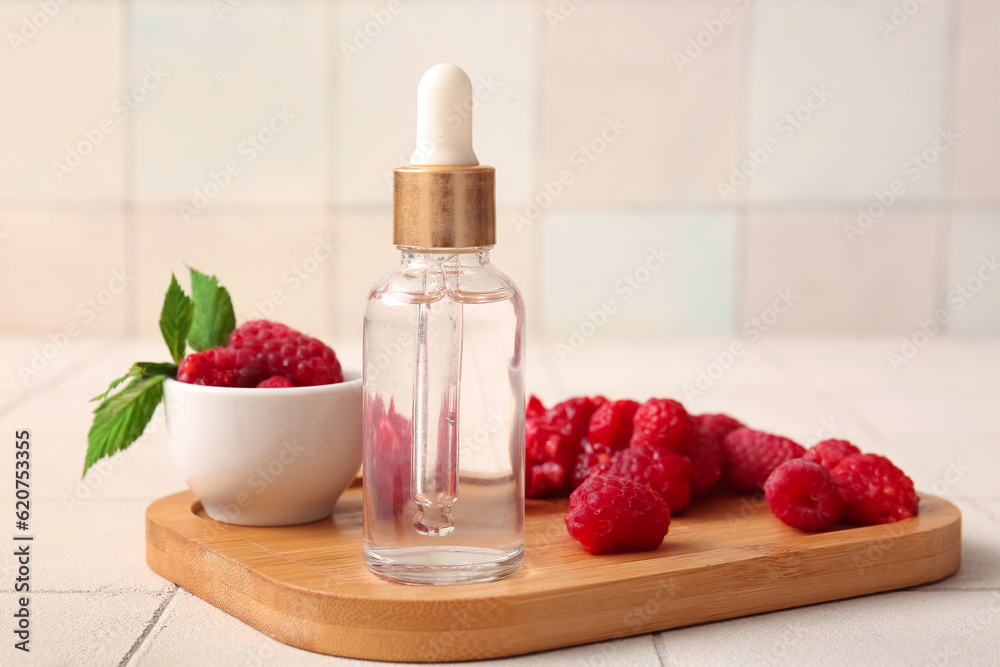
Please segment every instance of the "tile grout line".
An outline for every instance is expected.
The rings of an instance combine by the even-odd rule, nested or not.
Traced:
[[[119,662],[117,667],[124,667],[129,664],[134,656],[141,647],[156,625],[169,605],[175,598],[179,587],[174,585],[170,593],[160,604],[154,612],[152,617],[147,623],[140,635]]]
[[[805,209],[814,214],[854,214],[858,206],[868,204],[869,200],[849,196],[838,199],[756,199],[746,198],[739,202],[723,203],[714,198],[692,200],[676,199],[623,203],[610,200],[589,204],[573,204],[555,205],[545,210],[560,213],[614,213],[675,212],[732,213],[742,206],[755,214],[798,213]],[[994,214],[1000,207],[1000,200],[986,197],[971,199],[941,197],[934,199],[915,199],[894,204],[892,209],[907,214],[934,213],[967,213]],[[89,200],[69,204],[56,200],[0,197],[0,208],[27,212],[106,213],[121,210],[122,200]],[[212,207],[224,213],[267,216],[284,213],[296,215],[318,213],[328,209],[331,203],[282,202],[273,200],[257,203],[246,200],[233,200],[226,202],[216,201]],[[364,213],[391,211],[392,205],[391,199],[360,202],[342,202],[342,209],[350,213]],[[169,200],[135,199],[136,209],[144,213],[176,213],[176,207]],[[504,207],[523,205],[524,201],[500,200],[497,205]]]
[[[744,197],[739,197],[733,202],[732,211],[735,221],[735,243],[733,263],[733,289],[730,307],[732,321],[729,329],[731,333],[738,334],[741,320],[746,316],[747,292],[750,271],[749,250],[748,244],[750,235],[750,208],[744,191]],[[746,17],[746,25],[742,33],[742,42],[738,50],[740,57],[736,84],[737,92],[736,149],[735,162],[749,149],[752,120],[751,116],[753,95],[752,86],[754,26],[754,10],[750,9]]]
[[[665,631],[661,631],[657,632],[649,633],[647,635],[652,643],[655,654],[661,667],[667,667],[667,662],[664,658],[664,656],[661,652],[660,646],[656,639]]]
[[[535,191],[528,195],[533,196],[537,189],[547,155],[542,155],[546,148],[542,139],[542,127],[545,120],[545,107],[546,109],[543,61],[546,53],[546,33],[543,27],[544,8],[541,2],[532,3],[532,21],[535,31],[533,43],[535,68],[533,79],[534,93],[534,108],[532,112],[533,124],[531,141],[534,148],[529,166],[533,171],[530,181]],[[544,270],[542,244],[539,239],[544,237],[544,227],[546,223],[546,212],[542,211],[535,222],[522,232],[529,235],[527,252],[529,256],[528,289],[533,296],[536,313],[544,313],[546,296],[543,287]],[[541,323],[528,318],[525,329],[528,335],[541,333],[544,328]]]
[[[952,205],[953,199],[952,195],[957,185],[955,181],[956,165],[955,154],[951,153],[941,163],[939,197],[944,193],[944,199],[947,203],[941,219],[937,221],[937,231],[939,235],[937,246],[937,265],[933,268],[935,283],[934,303],[935,309],[947,309],[948,278],[952,240],[952,230],[956,207]],[[949,3],[945,10],[948,14],[945,26],[947,33],[944,55],[945,65],[941,109],[941,126],[952,127],[952,122],[957,119],[955,93],[957,89],[959,60],[958,56],[960,32],[961,10],[958,3]],[[943,324],[943,328],[946,333],[951,329],[953,321]]]
[[[334,55],[332,45],[336,43],[340,33],[341,4],[324,3],[324,51],[323,62],[329,64],[324,78],[327,95],[326,105],[326,137],[324,155],[326,163],[326,176],[324,186],[326,201],[324,205],[327,229],[332,233],[336,244],[334,251],[337,255],[334,262],[326,267],[325,286],[327,291],[325,325],[330,332],[339,336],[342,330],[340,318],[339,277],[340,256],[343,252],[342,243],[341,223],[343,218],[340,191],[341,184],[339,159],[336,148],[339,144],[341,115],[340,111],[341,63],[340,58]]]
[[[137,246],[138,224],[136,213],[135,144],[135,122],[133,118],[130,122],[124,124],[122,139],[122,178],[121,209],[123,234],[122,245],[122,259],[125,272],[135,276],[137,272]],[[133,68],[134,46],[132,37],[133,25],[133,11],[132,0],[122,0],[122,5],[120,82],[122,95],[130,90],[130,76]],[[133,289],[125,291],[125,312],[124,333],[128,336],[134,335],[137,329],[138,309],[138,296],[133,284]]]

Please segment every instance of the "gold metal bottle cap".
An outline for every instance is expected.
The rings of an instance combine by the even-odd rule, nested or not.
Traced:
[[[412,165],[394,169],[394,245],[429,249],[446,249],[469,248],[495,245],[495,167],[481,165]]]

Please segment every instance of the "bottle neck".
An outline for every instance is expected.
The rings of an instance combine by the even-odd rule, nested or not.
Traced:
[[[404,263],[411,264],[449,264],[463,266],[476,266],[490,263],[489,253],[493,246],[486,246],[471,248],[449,249],[432,249],[416,248],[409,246],[396,246],[401,252]]]

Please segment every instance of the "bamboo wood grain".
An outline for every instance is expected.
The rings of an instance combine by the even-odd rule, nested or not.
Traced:
[[[365,569],[361,556],[361,488],[352,487],[340,499],[333,518],[301,526],[270,528],[236,526],[209,520],[192,492],[177,493],[152,503],[146,513],[147,562],[154,571],[281,642],[322,653],[368,659],[418,662],[470,660],[520,654],[895,589],[935,581],[958,571],[961,555],[961,512],[952,504],[935,496],[922,495],[921,516],[897,524],[806,534],[782,525],[762,504],[724,494],[704,501],[674,520],[666,540],[655,553],[588,556],[568,537],[563,523],[566,501],[528,501],[526,509],[526,561],[521,573],[491,584],[437,587],[402,586],[381,581]]]

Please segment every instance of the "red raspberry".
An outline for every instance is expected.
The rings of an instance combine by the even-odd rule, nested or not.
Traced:
[[[829,474],[838,485],[843,503],[843,521],[859,525],[873,525],[891,523],[918,515],[918,498],[912,481],[887,458],[873,454],[856,454],[845,457]]]
[[[232,333],[228,342],[228,348],[248,351],[259,361],[265,377],[280,375],[292,381],[295,386],[310,386],[343,382],[343,377],[340,364],[333,350],[320,341],[281,324],[265,320],[245,322]]]
[[[721,443],[729,433],[739,428],[746,426],[734,418],[727,415],[719,413],[720,414],[704,414],[693,417],[696,425],[715,436]]]
[[[608,400],[602,397],[576,397],[560,403],[547,410],[542,419],[547,424],[557,429],[565,435],[569,436],[579,444],[586,437],[591,417],[597,408]]]
[[[546,410],[542,402],[535,395],[531,395],[526,407],[526,419],[530,419],[539,418],[543,416]]]
[[[633,417],[640,404],[633,400],[607,401],[597,409],[591,417],[587,434],[588,447],[589,451],[598,452],[611,452],[627,448],[633,432]]]
[[[648,444],[680,454],[687,455],[690,451],[690,441],[693,434],[692,420],[687,412],[679,402],[669,399],[658,399],[654,398],[641,405],[634,414],[633,423],[633,434],[629,445],[636,447]]]
[[[281,376],[273,376],[260,382],[257,386],[257,388],[286,388],[294,386],[291,381]]]
[[[645,485],[616,477],[591,476],[570,496],[570,510],[565,519],[569,534],[582,545],[584,550],[592,554],[654,550],[659,547],[668,531],[670,522],[670,509],[660,495]]]
[[[568,494],[571,475],[580,452],[579,443],[571,436],[566,435],[540,420],[529,420],[526,425],[526,496],[535,498],[540,497],[564,497]]]
[[[364,473],[369,481],[374,480],[378,501],[367,507],[378,517],[392,522],[394,516],[413,508],[407,505],[414,502],[411,496],[411,469],[412,429],[410,420],[397,412],[393,400],[386,406],[381,397],[377,397],[373,400],[364,400],[364,411],[366,448],[380,452],[375,456],[366,456]]]
[[[566,468],[574,462],[579,452],[579,447],[572,437],[565,435],[555,428],[539,420],[531,420],[526,425],[526,459],[529,463],[534,464],[545,462],[555,462]]]
[[[661,495],[670,508],[671,514],[678,514],[688,505],[690,498],[690,483],[692,464],[689,458],[649,445],[633,447],[615,453],[609,461],[600,465],[593,473],[595,476],[618,477],[648,486]]]
[[[567,488],[567,482],[565,469],[561,465],[551,462],[530,465],[526,473],[525,496],[531,498],[542,498],[565,497]]]
[[[582,443],[592,414],[605,399],[601,398],[577,397],[558,404],[543,412],[541,402],[536,399],[529,404],[533,416],[526,418],[526,497],[565,497],[573,487],[573,478],[582,449]]]
[[[807,461],[810,461],[821,465],[828,470],[832,470],[842,459],[848,456],[861,453],[859,449],[847,440],[829,439],[818,443],[806,451],[802,458]]]
[[[826,468],[816,463],[798,459],[792,459],[783,463],[772,472],[765,483],[764,488],[766,501],[773,514],[786,525],[806,531],[823,531],[833,526],[841,515],[842,503],[838,488]]]
[[[725,462],[725,452],[723,446],[723,441],[728,432],[741,426],[727,427],[731,424],[722,421],[723,419],[738,425],[736,421],[724,415],[701,415],[693,418],[695,426],[695,434],[691,441],[690,458],[693,466],[691,480],[691,495],[692,499],[706,496],[717,484],[721,478]]]
[[[805,450],[792,440],[779,436],[746,428],[741,428],[731,432],[724,440],[726,463],[725,475],[728,481],[741,491],[752,492],[761,490],[770,473],[781,464],[790,459],[801,457]]]
[[[221,347],[217,347],[189,354],[181,363],[178,369],[177,379],[181,382],[200,385],[224,387],[254,387],[267,376],[261,371],[260,365],[250,352]]]
[[[612,454],[608,452],[587,452],[585,451],[578,456],[577,462],[571,477],[571,485],[573,489],[577,488],[595,471],[597,467],[611,458]]]

